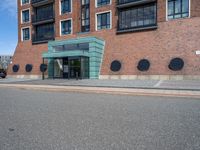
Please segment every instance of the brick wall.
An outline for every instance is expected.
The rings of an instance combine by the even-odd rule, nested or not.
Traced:
[[[101,71],[101,75],[110,75],[114,74],[119,75],[200,75],[200,57],[195,54],[195,50],[200,50],[200,0],[191,0],[191,18],[179,19],[170,21],[166,21],[166,0],[158,0],[157,6],[158,8],[158,29],[154,30],[137,32],[122,34],[116,34],[117,20],[117,15],[116,4],[114,0],[112,0],[112,5],[105,6],[100,8],[95,8],[95,1],[91,0],[91,12],[90,16],[91,22],[91,33],[79,34],[80,30],[80,4],[77,0],[73,2],[73,11],[72,13],[61,16],[59,11],[59,0],[56,0],[55,4],[56,14],[56,39],[58,40],[89,36],[96,36],[105,40],[106,44]],[[18,26],[19,33],[18,44],[13,59],[13,63],[10,67],[9,68],[9,75],[16,75],[12,72],[12,65],[14,64],[20,64],[20,71],[16,74],[40,74],[39,67],[42,62],[42,52],[48,51],[47,44],[32,45],[31,41],[21,42],[21,28],[25,26],[31,26],[31,24],[25,24],[21,25],[20,20]],[[112,29],[109,30],[95,31],[95,13],[105,11],[107,11],[112,9]],[[71,17],[73,20],[73,33],[74,34],[60,37],[60,20],[66,19]],[[168,69],[169,60],[175,57],[181,57],[185,62],[185,67],[180,71],[175,72]],[[141,72],[137,70],[137,64],[139,60],[145,58],[149,59],[151,66],[150,70],[146,72]],[[122,61],[122,69],[116,73],[110,72],[110,63],[116,59]],[[26,73],[24,68],[27,63],[33,64],[33,71],[30,73]],[[21,10],[30,7],[29,4],[22,7],[20,5],[20,1],[18,0],[18,4],[19,12],[18,16],[21,21]]]

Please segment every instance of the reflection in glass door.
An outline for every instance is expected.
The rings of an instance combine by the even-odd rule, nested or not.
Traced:
[[[82,79],[86,79],[89,78],[89,58],[87,57],[81,57],[81,77]]]
[[[63,64],[62,66],[63,62],[63,59],[54,59],[54,61],[53,66],[54,64],[53,69],[54,76],[52,77],[57,78],[63,78]]]
[[[81,78],[81,61],[80,57],[73,57],[69,58],[69,66],[70,64],[69,73],[69,77],[72,78]]]
[[[78,56],[80,57],[70,57],[56,58],[54,59],[53,70],[54,75],[52,76],[55,78],[75,79],[88,79],[89,77],[89,59],[88,57],[84,57]]]

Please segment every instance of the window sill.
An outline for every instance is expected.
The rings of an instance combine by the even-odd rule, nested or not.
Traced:
[[[89,34],[91,32],[86,31],[88,32],[79,32],[76,34],[80,35],[85,34]]]
[[[100,5],[96,5],[96,8],[102,8],[100,7],[110,6],[112,4],[110,3],[106,4]]]
[[[187,17],[178,18],[168,19],[167,17],[166,21],[174,21],[179,20],[190,19],[192,17],[189,16]]]
[[[69,12],[61,13],[60,12],[60,16],[67,15],[73,14],[72,13],[72,11]]]
[[[102,31],[107,31],[113,29],[111,28],[105,28],[103,29],[96,29],[97,32]]]
[[[158,26],[157,25],[153,25],[155,26],[143,27],[128,29],[122,29],[124,30],[120,29],[122,30],[117,30],[117,34],[127,33],[130,32],[136,32],[150,30],[154,30],[158,28]]]

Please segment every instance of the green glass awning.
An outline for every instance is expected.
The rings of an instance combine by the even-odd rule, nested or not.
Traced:
[[[82,37],[80,38],[71,39],[65,40],[61,40],[49,41],[48,46],[48,52],[43,53],[42,57],[49,60],[48,70],[49,72],[53,71],[51,69],[51,60],[58,58],[70,57],[83,56],[84,56],[89,58],[89,62],[90,78],[96,79],[99,78],[100,71],[100,67],[102,62],[104,51],[105,41],[101,39],[94,37]]]

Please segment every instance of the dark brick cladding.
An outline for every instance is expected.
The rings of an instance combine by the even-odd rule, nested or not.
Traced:
[[[116,34],[117,20],[116,0],[112,0],[112,5],[104,6],[105,7],[95,8],[95,0],[90,0],[91,4],[91,12],[90,16],[91,20],[91,31],[87,34],[78,34],[80,31],[80,2],[77,0],[73,0],[73,13],[60,16],[59,11],[59,0],[55,0],[56,19],[55,23],[56,29],[56,40],[88,36],[95,36],[104,39],[106,43],[102,66],[101,69],[101,75],[110,75],[114,74],[121,75],[200,75],[200,56],[196,55],[195,51],[200,49],[200,0],[191,0],[191,13],[190,18],[173,20],[171,21],[166,21],[166,0],[158,0],[157,4],[158,8],[158,29],[154,30],[137,32],[122,34]],[[39,67],[42,62],[42,53],[48,50],[47,44],[32,45],[32,41],[21,42],[21,28],[27,26],[32,27],[31,23],[25,24],[20,24],[21,16],[21,10],[27,8],[33,9],[30,4],[22,6],[21,7],[20,0],[18,0],[18,19],[19,17],[18,26],[18,43],[14,55],[12,64],[9,68],[9,75],[37,75],[41,74]],[[95,13],[105,11],[112,10],[112,29],[109,30],[95,31]],[[59,24],[60,20],[67,18],[73,18],[73,33],[74,34],[60,37]],[[185,62],[185,67],[180,71],[174,72],[168,69],[168,64],[173,57],[181,57]],[[144,58],[149,59],[151,64],[150,70],[146,72],[141,72],[137,70],[137,64],[139,60]],[[116,59],[122,61],[122,69],[116,73],[110,72],[110,63]],[[30,73],[26,73],[24,68],[26,64],[33,64],[33,71]],[[13,73],[12,68],[14,64],[20,64],[20,69],[18,73]]]

